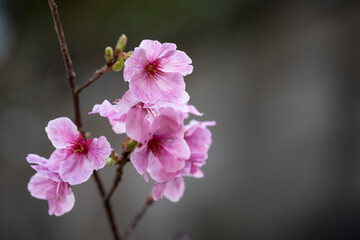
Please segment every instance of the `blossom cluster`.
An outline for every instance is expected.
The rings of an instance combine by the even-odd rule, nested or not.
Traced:
[[[211,142],[211,133],[207,127],[216,125],[214,121],[208,122],[199,122],[192,119],[187,126],[183,122],[192,114],[199,116],[203,115],[194,106],[187,104],[190,98],[185,89],[184,76],[191,74],[193,70],[191,59],[183,52],[176,49],[176,45],[172,43],[161,43],[157,41],[144,40],[125,61],[124,74],[124,80],[129,83],[129,88],[123,96],[113,104],[106,100],[101,104],[96,104],[90,113],[97,113],[108,119],[114,131],[119,134],[124,133],[136,143],[136,147],[131,151],[130,160],[137,171],[145,180],[149,182],[149,175],[155,182],[152,192],[152,199],[157,200],[165,196],[171,201],[176,202],[182,197],[185,188],[183,177],[188,176],[198,178],[203,177],[202,167],[205,163]],[[94,171],[103,168],[112,150],[110,145],[105,136],[86,140],[75,124],[69,118],[61,117],[50,121],[45,129],[48,137],[55,149],[48,160],[35,154],[29,154],[26,159],[37,172],[30,180],[28,184],[28,189],[32,196],[36,198],[47,200],[49,205],[49,214],[59,216],[71,210],[76,202],[70,186],[80,184],[88,180]]]
[[[193,120],[185,127],[184,120],[189,117],[189,113],[199,116],[203,115],[193,106],[188,104],[189,96],[185,89],[184,76],[192,73],[193,68],[191,59],[182,51],[176,50],[177,46],[172,43],[161,43],[157,41],[143,40],[139,47],[135,48],[130,58],[126,60],[124,70],[124,80],[129,83],[129,89],[114,105],[105,99],[102,104],[95,105],[91,113],[97,113],[103,117],[107,117],[115,133],[125,133],[132,139],[138,142],[137,148],[131,153],[130,159],[136,170],[147,181],[149,180],[148,173],[155,182],[152,192],[153,199],[157,200],[164,196],[174,202],[178,201],[183,194],[185,188],[183,179],[184,175],[198,178],[203,176],[203,172],[199,169],[205,164],[208,150],[211,144],[211,133],[207,127],[215,125],[215,122],[200,122]]]
[[[83,136],[77,129],[76,125],[69,119],[65,117],[61,117],[50,121],[45,129],[49,139],[55,148],[49,159],[44,158],[35,154],[29,154],[26,159],[37,172],[30,180],[28,184],[28,189],[32,196],[39,199],[47,200],[49,205],[49,215],[54,215],[59,216],[71,210],[75,203],[75,199],[72,191],[69,186],[80,184],[88,180],[94,171],[103,168],[106,163],[106,159],[111,152],[110,144],[104,136],[97,138],[90,139],[85,141]]]

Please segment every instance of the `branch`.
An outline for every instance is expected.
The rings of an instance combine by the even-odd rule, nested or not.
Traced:
[[[72,94],[74,108],[75,118],[75,122],[80,132],[84,135],[84,131],[82,129],[82,124],[81,120],[79,98],[79,91],[76,90],[75,79],[75,74],[73,70],[72,63],[69,52],[67,46],[58,11],[58,8],[54,0],[48,0],[55,26],[56,31],[59,41],[61,50],[65,64],[65,68],[66,70],[68,83],[70,87]],[[113,236],[115,240],[122,240],[118,232],[110,203],[105,201],[104,196],[105,198],[105,191],[99,176],[97,174],[95,170],[93,175],[101,196],[103,201],[104,207],[112,230]]]
[[[75,86],[74,77],[75,79],[75,74],[73,70],[72,63],[67,46],[64,34],[59,16],[57,4],[52,0],[48,0],[49,5],[51,10],[57,34],[59,40],[60,46],[64,60],[68,79],[69,84],[71,88],[71,90],[74,90]]]
[[[141,209],[137,212],[132,220],[127,227],[123,235],[123,240],[126,240],[129,235],[130,235],[131,231],[135,228],[138,223],[142,218],[146,212],[149,207],[154,203],[154,201],[151,195],[149,195],[146,200],[145,203]]]
[[[129,160],[128,155],[129,157],[130,152],[129,151],[125,151],[124,153],[123,151],[122,157],[119,161],[118,166],[116,170],[116,175],[114,179],[113,184],[110,190],[105,199],[105,201],[110,201],[110,199],[112,196],[118,185],[121,180],[123,172],[123,169],[125,165]]]
[[[111,61],[107,62],[101,69],[95,71],[95,72],[92,77],[82,84],[75,89],[75,93],[78,94],[85,88],[92,84],[93,83],[97,80],[101,78],[105,73],[107,73],[116,62],[118,59],[120,55],[120,52],[117,48]]]

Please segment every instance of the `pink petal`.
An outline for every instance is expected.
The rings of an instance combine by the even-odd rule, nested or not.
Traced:
[[[197,178],[202,178],[204,177],[204,173],[199,168],[195,166],[192,166],[190,174],[190,176]]]
[[[179,201],[181,197],[182,197],[185,190],[185,186],[184,181],[182,177],[178,177],[180,178],[176,178],[168,182],[167,183],[166,188],[164,192],[164,196],[166,196],[170,201],[175,202]]]
[[[121,134],[126,132],[126,127],[125,122],[122,122],[110,121],[110,123],[112,126],[113,131],[117,134]]]
[[[62,161],[66,160],[69,156],[70,155],[70,151],[67,149],[55,149],[53,153],[51,155],[49,159],[49,161],[47,165],[49,169],[50,170],[54,172],[59,172],[60,165]]]
[[[163,197],[164,192],[166,187],[166,183],[160,183],[156,182],[153,187],[152,192],[152,198],[156,201]]]
[[[133,53],[131,57],[125,61],[124,74],[124,80],[128,82],[131,82],[134,78],[136,74],[136,73],[144,71],[144,69],[148,60],[148,58],[145,50],[141,48],[135,48]]]
[[[129,137],[139,142],[145,142],[149,137],[149,127],[150,123],[146,116],[144,112],[144,109],[139,107],[140,108],[133,108],[128,112],[126,120],[126,132]]]
[[[55,148],[59,148],[60,149],[70,147],[78,138],[80,133],[79,133],[75,124],[68,118],[64,117],[61,117],[50,121],[45,129],[50,140]]]
[[[190,158],[190,149],[187,143],[184,139],[180,138],[178,139],[172,139],[167,141],[163,143],[164,145],[164,149],[174,157],[180,159],[186,160]]]
[[[97,170],[103,168],[106,164],[106,160],[104,159],[108,158],[111,152],[111,148],[110,144],[104,136],[102,136],[98,139],[96,138],[92,139],[91,143],[88,147],[88,156],[89,164],[90,168]]]
[[[166,138],[169,134],[169,137],[173,137],[173,133],[178,131],[181,130],[182,124],[182,118],[181,120],[180,115],[178,112],[171,108],[167,107],[168,108],[161,108],[159,111],[159,117],[155,118],[150,127],[150,132],[153,133],[158,136],[162,136]]]
[[[204,114],[200,112],[199,112],[196,107],[192,105],[188,105],[189,111],[189,113],[191,113],[197,116],[201,116]]]
[[[167,53],[176,50],[176,45],[172,43],[164,43],[162,45],[159,41],[149,40],[143,40],[140,44],[140,46],[139,47],[145,50],[149,59],[149,61],[153,61],[164,56]]]
[[[134,106],[140,103],[140,101],[136,98],[135,97],[129,89],[123,96],[122,99],[120,99],[115,108],[117,113],[121,115],[127,114],[128,111]]]
[[[156,80],[157,86],[157,91],[159,91],[158,95],[161,97],[157,100],[171,101],[175,100],[180,99],[184,96],[185,86],[185,84],[183,76],[177,72],[168,72],[164,74],[166,75],[159,75]]]
[[[167,101],[171,101],[176,100],[182,97],[185,90],[185,85],[184,80],[182,75],[178,73],[167,73],[164,76],[158,75],[156,79],[149,79],[148,75],[143,71],[142,71],[135,74],[129,86],[129,88],[133,95],[142,102],[152,104],[157,102],[161,100]]]
[[[50,216],[50,210],[51,209],[51,212],[55,214],[55,216],[60,216],[70,211],[73,207],[75,202],[75,198],[73,193],[71,189],[69,188],[69,184],[67,183],[62,182],[59,187],[56,197],[56,199],[51,198],[51,203],[52,207],[50,208],[50,201],[49,199],[49,212]]]
[[[92,174],[93,170],[90,166],[89,162],[85,156],[86,155],[80,154],[73,154],[68,156],[68,157],[65,161],[61,162],[60,166],[59,173],[62,179],[72,185],[76,185],[85,182],[89,179]]]
[[[36,174],[32,176],[28,184],[27,188],[31,195],[32,196],[39,199],[46,199],[46,194],[50,191],[55,191],[57,186],[57,182],[50,180],[49,178],[38,173],[36,173]]]
[[[164,150],[165,149],[161,150],[159,155],[156,156],[156,157],[166,172],[175,172],[181,169],[185,166],[185,159],[177,158],[168,151],[168,149]],[[150,153],[150,155],[153,155],[153,153]]]
[[[190,174],[191,163],[188,161],[185,162],[185,166],[181,169],[179,171],[173,172],[166,172],[162,165],[156,157],[152,154],[150,154],[149,158],[148,171],[153,179],[157,182],[166,182],[176,177],[186,176]]]
[[[192,62],[185,52],[177,50],[175,51],[169,52],[161,58],[160,63],[161,66],[163,71],[167,73],[172,72],[180,73],[184,76],[185,76],[192,73],[193,69],[193,65],[190,65]]]
[[[48,161],[48,160],[38,155],[34,154],[28,154],[26,158],[27,162],[30,163],[42,165],[46,165]]]
[[[105,100],[104,100],[102,104],[98,104],[94,105],[94,106],[91,112],[88,113],[91,114],[99,113],[99,115],[103,117],[107,117],[113,115],[115,113],[116,113],[114,109],[115,106],[110,103],[109,101]]]
[[[139,174],[143,175],[146,181],[148,181],[148,177],[146,173],[146,170],[148,166],[148,161],[149,153],[147,148],[146,145],[145,145],[140,148],[136,149],[130,156],[130,159],[135,168]]]
[[[209,148],[212,142],[211,137],[211,133],[207,126],[212,126],[216,123],[214,122],[199,122],[192,120],[189,125],[191,127],[187,127],[187,129],[185,133],[185,139],[190,148],[190,149],[192,153],[196,153],[207,154]]]

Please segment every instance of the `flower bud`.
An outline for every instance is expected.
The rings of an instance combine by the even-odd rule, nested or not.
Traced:
[[[131,56],[133,52],[134,51],[130,51],[126,53],[124,51],[121,55],[121,58],[125,59],[124,60],[124,61],[131,57]]]
[[[124,51],[125,48],[127,43],[127,38],[125,34],[122,34],[119,39],[117,43],[116,48],[120,50],[120,51]]]
[[[105,55],[104,55],[106,62],[110,62],[112,60],[113,56],[113,49],[110,47],[106,47],[105,51]]]
[[[117,72],[122,70],[124,67],[124,60],[120,58],[112,67],[113,71]]]
[[[129,137],[126,137],[125,141],[122,144],[122,148],[123,146],[124,151],[129,152],[131,152],[137,147],[138,143],[138,142],[134,140]]]

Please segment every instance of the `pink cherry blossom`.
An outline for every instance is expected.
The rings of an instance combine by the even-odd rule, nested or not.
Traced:
[[[213,126],[217,123],[215,121],[211,121],[199,122],[193,119],[186,128],[185,135],[184,133],[184,138],[188,145],[190,149],[191,154],[188,160],[191,164],[191,167],[189,175],[198,178],[203,177],[203,173],[200,169],[205,163],[208,156],[208,150],[212,142],[211,137],[211,131],[206,127]]]
[[[190,150],[186,142],[183,137],[184,133],[183,119],[181,118],[180,114],[171,108],[161,108],[158,117],[154,119],[150,126],[150,134],[147,141],[143,144],[131,154],[130,159],[139,174],[143,175],[146,181],[149,179],[145,171],[150,170],[150,174],[156,170],[151,169],[153,164],[149,164],[150,162],[157,164],[159,171],[174,174],[185,167],[185,162],[190,156]],[[157,181],[164,181],[164,179],[160,179],[153,178]],[[155,173],[152,177],[157,176]]]
[[[139,142],[145,142],[149,136],[149,127],[152,122],[158,115],[160,108],[170,107],[179,112],[184,116],[187,116],[189,111],[190,112],[197,115],[201,115],[194,106],[187,104],[189,97],[185,91],[181,98],[176,102],[159,101],[154,104],[146,104],[135,98],[131,91],[127,91],[119,101],[114,106],[106,100],[100,105],[96,104],[90,114],[98,113],[102,116],[108,118],[110,123],[113,127],[113,130],[117,133],[122,133],[126,132],[129,137]],[[115,131],[118,129],[123,129],[120,131]]]
[[[184,181],[182,177],[179,177],[163,183],[160,183],[156,182],[152,190],[152,196],[155,201],[156,201],[163,197],[163,196],[167,197],[170,201],[175,202],[179,201],[183,194],[185,190],[185,186]]]
[[[129,82],[130,91],[142,102],[148,104],[153,104],[159,101],[173,101],[180,98],[185,90],[184,76],[192,72],[193,68],[190,64],[192,63],[191,59],[183,52],[176,49],[176,45],[172,43],[165,43],[161,44],[160,42],[151,40],[143,40],[139,47],[135,48],[134,52],[130,58],[126,60],[124,71],[124,80]]]
[[[103,168],[106,163],[105,159],[110,155],[111,151],[110,145],[105,137],[96,138],[85,140],[82,135],[77,129],[70,119],[62,117],[50,121],[45,129],[51,142],[56,149],[50,157],[49,169],[53,171],[58,172],[63,180],[70,183],[72,185],[80,184],[88,180],[92,174],[93,170],[97,170]]]
[[[29,154],[26,158],[28,162],[34,164],[38,165],[31,165],[37,172],[30,180],[28,184],[28,189],[31,195],[36,198],[46,200],[48,201],[49,209],[48,211],[49,215],[53,215],[60,216],[68,212],[73,208],[75,201],[74,195],[72,191],[69,186],[69,183],[63,181],[58,173],[50,171],[48,167],[49,160],[34,154]]]

